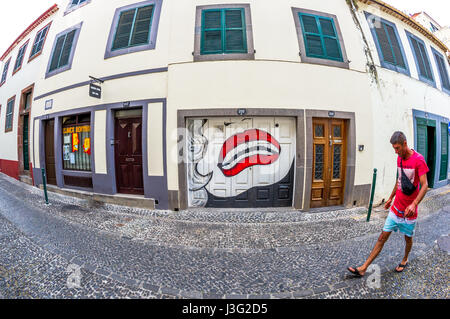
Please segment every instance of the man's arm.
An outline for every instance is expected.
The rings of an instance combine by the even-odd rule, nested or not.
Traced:
[[[388,200],[385,204],[384,208],[387,209],[389,209],[391,205],[392,201],[396,194],[398,186],[398,181],[396,178],[396,183],[392,192]]]
[[[428,175],[424,174],[420,176],[420,183],[421,187],[418,195],[412,204],[411,204],[406,208],[405,213],[406,217],[410,217],[414,215],[416,208],[420,202],[421,202],[425,195],[428,190],[427,176]]]

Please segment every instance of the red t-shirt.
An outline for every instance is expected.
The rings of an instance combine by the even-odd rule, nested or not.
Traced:
[[[418,196],[420,183],[419,177],[427,173],[429,170],[424,158],[421,154],[413,150],[413,154],[406,160],[402,160],[399,155],[397,159],[398,175],[398,186],[393,206],[395,206],[390,209],[399,217],[406,218],[396,210],[404,212],[406,209],[415,199]],[[416,188],[413,194],[409,196],[404,194],[401,189],[401,161],[403,166],[403,170],[405,174],[410,180]],[[408,219],[417,219],[417,207],[414,215]]]

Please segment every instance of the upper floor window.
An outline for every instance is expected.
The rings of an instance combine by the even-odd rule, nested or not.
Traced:
[[[36,35],[33,46],[32,47],[29,59],[30,61],[42,53],[43,46],[45,42],[51,23],[47,25],[39,31]]]
[[[154,49],[156,44],[156,39],[162,2],[161,0],[150,0],[117,9],[112,24],[105,55],[105,59],[111,57],[139,51]]]
[[[8,71],[11,60],[11,57],[4,65],[4,66],[1,78],[0,85],[3,85],[6,81]]]
[[[395,24],[381,18],[365,12],[371,31],[378,53],[380,59],[380,63],[382,67],[398,72],[410,75],[408,65],[400,38]]]
[[[433,53],[437,68],[440,76],[442,89],[448,93],[449,95],[450,93],[450,83],[448,71],[447,66],[447,64],[442,54],[441,54],[433,48],[431,48]]]
[[[336,16],[331,14],[304,9],[296,8],[292,8],[299,42],[301,60],[303,62],[328,65],[348,68],[349,66],[344,48],[342,35],[339,26],[338,21]]]
[[[250,6],[246,4],[241,5],[224,5],[202,6],[197,7],[196,30],[194,56],[194,61],[211,60],[238,59],[254,59],[253,39],[250,14]]]
[[[71,69],[73,59],[75,51],[76,46],[81,29],[82,23],[64,31],[57,35],[52,51],[50,60],[47,69],[46,78],[65,71]]]
[[[417,37],[406,31],[414,57],[419,77],[420,80],[429,84],[435,87],[435,83],[428,54],[426,49],[425,44],[422,40]]]
[[[12,131],[13,125],[13,115],[14,111],[15,97],[13,97],[8,100],[6,109],[5,128],[5,132],[9,132]]]
[[[26,48],[27,50],[28,40],[19,50],[14,67],[13,72],[13,74],[17,72],[21,67],[23,62],[23,57],[24,59]]]
[[[86,5],[92,1],[90,0],[69,0],[69,3],[66,10],[64,14],[66,15],[67,14],[81,7],[82,6]]]

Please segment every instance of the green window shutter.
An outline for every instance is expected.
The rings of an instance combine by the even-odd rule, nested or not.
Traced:
[[[226,9],[225,12],[225,53],[244,53],[248,50],[246,48],[245,33],[245,18],[243,9]]]
[[[57,69],[59,64],[59,61],[64,44],[66,37],[66,35],[62,35],[64,36],[60,36],[57,40],[50,65],[50,69],[49,70],[50,72]]]
[[[130,46],[134,46],[138,45],[147,44],[149,41],[150,29],[153,10],[154,6],[153,5],[144,7],[138,9],[133,29],[133,33],[131,37]]]
[[[440,171],[439,180],[446,180],[447,178],[448,166],[448,124],[446,123],[441,123],[441,152]]]
[[[64,45],[62,49],[60,60],[58,65],[58,69],[59,68],[68,64],[69,62],[70,54],[72,49],[73,43],[75,36],[76,30],[73,30],[67,34]]]
[[[303,36],[305,44],[306,54],[307,56],[340,61],[343,61],[341,49],[333,19],[319,16],[315,16],[307,14],[299,13],[299,18],[301,22],[303,32]]]
[[[440,56],[436,54],[435,53],[435,57],[438,65],[438,69],[441,77],[442,85],[445,88],[449,90],[450,90],[450,83],[448,73],[446,68],[444,59]]]
[[[45,39],[49,28],[49,25],[42,30],[40,31],[36,37],[35,42],[33,45],[32,49],[31,54],[30,56],[32,57],[41,51]]]
[[[112,50],[120,49],[147,44],[149,43],[151,24],[154,9],[154,5],[146,6],[132,9],[121,12],[113,43]]]
[[[385,24],[385,29],[389,38],[391,48],[394,56],[395,62],[396,65],[401,67],[404,68],[406,67],[400,47],[399,39],[398,39],[394,29],[393,27],[387,24]]]
[[[381,23],[381,26],[375,29],[379,45],[380,46],[383,57],[382,57],[384,61],[393,64],[395,64],[395,59],[390,44],[389,39],[384,27],[385,23]]]
[[[246,25],[245,24],[245,10],[242,8],[238,8],[234,9],[218,9],[202,10],[202,25],[201,48],[201,54],[242,53],[247,53]]]
[[[7,103],[6,118],[5,120],[6,124],[5,129],[7,130],[12,129],[12,121],[14,106],[15,100],[11,100],[11,101]]]
[[[424,65],[421,51],[419,47],[419,44],[416,39],[412,38],[411,37],[411,41],[413,48],[414,53],[417,59],[418,66],[420,75],[426,77],[426,74],[425,65]]]
[[[426,162],[428,157],[427,151],[428,147],[427,142],[427,129],[426,120],[424,119],[417,118],[416,126],[417,128],[417,149],[416,151],[424,156],[425,160]]]
[[[14,68],[14,72],[22,66],[23,59],[27,46],[28,45],[24,45],[24,46],[20,48],[16,61]]]
[[[129,43],[130,35],[133,27],[133,23],[136,11],[135,9],[131,9],[133,10],[128,10],[121,13],[120,16],[112,49],[114,50],[117,49],[128,47]]]
[[[1,80],[0,83],[2,83],[6,81],[7,74],[9,67],[10,61],[12,60],[8,60],[4,66],[4,67]]]
[[[431,70],[430,62],[428,59],[425,49],[424,45],[422,43],[418,42],[421,54],[425,68],[426,73],[424,76],[429,79],[432,80],[433,78]]]

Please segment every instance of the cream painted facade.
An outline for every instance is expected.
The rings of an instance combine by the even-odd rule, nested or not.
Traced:
[[[252,58],[225,60],[219,57],[208,61],[194,61],[195,40],[201,31],[196,25],[197,6],[219,5],[217,1],[169,0],[155,1],[118,0],[105,6],[103,1],[94,0],[68,13],[65,3],[55,15],[43,53],[27,77],[19,77],[19,72],[0,89],[1,105],[0,128],[4,127],[5,107],[9,94],[27,86],[27,81],[35,83],[30,131],[34,132],[29,153],[35,170],[45,167],[45,124],[50,118],[55,120],[56,186],[70,188],[67,177],[89,179],[92,183],[91,188],[73,187],[112,195],[120,193],[117,147],[118,112],[128,109],[142,108],[142,159],[143,195],[155,199],[155,207],[162,209],[187,209],[188,169],[184,162],[189,151],[186,144],[190,134],[186,127],[187,119],[203,117],[207,120],[237,116],[237,109],[245,109],[251,118],[284,116],[296,119],[296,143],[297,149],[291,206],[307,210],[311,204],[311,184],[315,167],[315,157],[312,153],[312,127],[314,118],[329,118],[330,111],[346,122],[345,184],[342,190],[342,206],[365,205],[368,201],[374,168],[379,169],[374,202],[379,203],[388,197],[395,182],[395,154],[388,140],[394,131],[401,130],[406,133],[410,146],[415,144],[413,111],[422,111],[439,116],[448,123],[450,116],[450,95],[444,92],[430,46],[445,56],[445,52],[436,44],[412,27],[379,8],[376,4],[365,4],[358,1],[359,8],[355,11],[361,30],[355,21],[347,1],[283,0],[275,4],[266,0],[248,0],[251,24],[247,20],[254,49]],[[340,45],[345,51],[347,67],[306,62],[302,61],[293,8],[331,15],[336,18],[341,37]],[[140,3],[155,6],[157,29],[154,48],[108,57],[108,39],[115,36],[114,18],[117,9]],[[65,117],[90,113],[91,139],[91,171],[75,172],[62,167],[63,137],[60,128]],[[410,76],[383,68],[364,12],[371,13],[395,24],[408,61]],[[46,76],[57,34],[81,24],[70,69],[51,76]],[[425,41],[436,88],[419,80],[414,58],[405,30]],[[17,160],[17,139],[0,129],[0,142],[8,148],[0,148],[0,159]],[[89,97],[89,76],[104,80],[101,99]],[[228,0],[222,5],[241,5],[242,1]],[[373,77],[369,70],[373,62],[378,76]],[[364,53],[366,44],[370,50],[373,61]],[[45,110],[45,104],[52,101],[52,109]],[[42,181],[35,176],[35,185]]]

